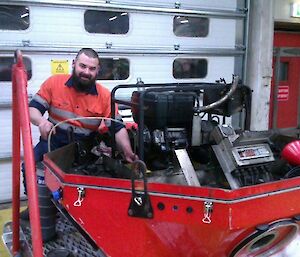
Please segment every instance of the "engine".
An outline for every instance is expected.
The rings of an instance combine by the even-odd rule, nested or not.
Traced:
[[[247,127],[247,116],[250,99],[250,90],[245,86],[239,84],[237,80],[233,80],[232,84],[227,85],[226,83],[145,85],[132,93],[131,102],[121,101],[125,105],[131,106],[132,118],[138,125],[137,129],[131,129],[130,133],[133,145],[137,146],[138,156],[145,162],[147,169],[146,175],[148,182],[154,182],[198,186],[205,186],[232,189],[275,181],[300,175],[299,161],[293,162],[281,157],[284,147],[296,139],[271,131],[255,132],[235,129],[227,123],[232,115],[241,112],[245,113],[244,127]],[[84,172],[93,174],[98,173],[103,176],[130,178],[130,170],[117,158],[109,159],[99,152],[93,158],[85,156],[81,160],[90,160],[86,163],[80,163],[79,168],[76,168],[76,173]],[[76,155],[81,157],[82,145],[78,143]],[[112,152],[116,149],[114,141],[110,142],[105,141],[107,145],[112,146]],[[113,96],[112,106],[119,101]],[[90,150],[83,151],[89,155],[93,155]]]

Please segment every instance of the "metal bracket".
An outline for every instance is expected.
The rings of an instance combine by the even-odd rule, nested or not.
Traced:
[[[147,187],[147,182],[145,174],[146,174],[146,167],[145,163],[139,160],[135,161],[132,165],[132,174],[131,178],[132,190],[132,195],[130,204],[128,210],[128,214],[129,216],[145,218],[153,218],[153,210],[148,192]],[[141,192],[142,191],[137,192],[135,186],[135,178],[140,176],[143,180],[143,191]]]
[[[177,1],[178,2],[175,2],[174,6],[177,10],[178,9],[181,7],[181,3]]]
[[[29,47],[31,43],[30,40],[22,40],[22,45],[25,47]]]
[[[179,50],[180,48],[180,44],[174,44],[174,50]]]
[[[111,49],[112,47],[112,42],[107,42],[105,43],[106,49]]]
[[[175,150],[175,153],[186,180],[189,186],[200,186],[200,183],[197,176],[187,152],[186,149],[179,149]]]

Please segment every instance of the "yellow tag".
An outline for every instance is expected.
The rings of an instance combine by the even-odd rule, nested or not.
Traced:
[[[57,74],[69,74],[69,64],[68,60],[51,60],[51,71],[52,75]]]

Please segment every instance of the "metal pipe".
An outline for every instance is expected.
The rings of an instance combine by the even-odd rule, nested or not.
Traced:
[[[251,10],[250,9],[250,1],[246,0],[247,12],[246,19],[245,17],[244,24],[244,41],[245,51],[243,63],[243,66],[242,71],[243,69],[242,76],[242,83],[245,84],[246,84],[247,66],[248,58],[248,54],[249,48],[248,50],[249,42],[248,44],[249,34],[250,21],[249,19]]]
[[[27,84],[27,77],[22,59],[21,51],[16,52],[17,59],[17,63],[13,69],[14,73],[15,80],[14,78],[15,84],[14,85],[16,89],[18,106],[19,108],[18,112],[23,114],[19,115],[20,119],[21,131],[24,152],[24,156],[26,173],[27,192],[28,196],[29,210],[30,220],[33,251],[33,256],[38,257],[43,257],[42,239],[40,219],[40,213],[38,205],[37,184],[37,179],[35,167],[35,163],[33,151],[31,131],[30,124],[27,92],[26,88]]]
[[[72,1],[72,3],[67,0],[56,0],[52,1],[42,0],[20,0],[18,1],[11,1],[7,4],[13,5],[14,4],[18,4],[34,6],[53,6],[57,7],[78,8],[82,9],[83,8],[91,10],[100,10],[130,12],[156,13],[162,14],[185,15],[193,16],[210,17],[214,17],[228,19],[241,19],[245,17],[245,13],[241,10],[226,10],[203,8],[196,8],[192,6],[184,8],[176,7],[175,5],[171,6],[159,4],[160,5],[149,2],[142,4],[143,3],[138,4],[134,2],[130,4],[127,2],[120,2],[122,1],[112,3],[109,1]]]
[[[8,100],[1,101],[0,99],[0,110],[6,110],[4,109],[10,110],[12,107],[12,101]],[[32,98],[32,96],[29,96],[28,101],[29,103]],[[8,81],[8,83],[12,83],[10,82]]]
[[[233,76],[233,80],[232,85],[230,89],[226,95],[217,101],[205,106],[200,107],[199,110],[201,112],[207,111],[212,109],[215,108],[220,105],[226,101],[230,98],[237,88],[239,80],[239,77],[237,76]]]
[[[211,48],[207,47],[203,48],[195,47],[190,47],[186,48],[182,47],[176,51],[173,46],[160,46],[152,47],[154,46],[133,47],[129,45],[114,45],[110,48],[106,48],[104,42],[102,47],[98,44],[95,48],[92,44],[86,45],[78,45],[69,46],[63,45],[54,47],[46,44],[33,44],[29,46],[24,46],[20,43],[21,44],[12,44],[8,45],[0,44],[1,52],[5,53],[10,52],[12,53],[17,48],[21,50],[25,53],[38,54],[48,55],[49,53],[54,54],[67,54],[65,55],[73,54],[75,55],[81,47],[92,47],[98,52],[102,54],[124,54],[132,56],[133,55],[175,55],[173,56],[182,55],[194,55],[196,54],[210,56],[240,56],[245,54],[244,46],[233,48]]]
[[[20,164],[21,160],[20,153],[20,128],[19,103],[17,97],[17,92],[15,71],[17,67],[14,65],[12,72],[12,98],[13,102],[12,109],[12,114],[13,118],[12,123],[12,178],[12,211],[13,233],[13,248],[12,250],[14,256],[20,251],[19,228],[20,224],[19,218],[20,206]]]

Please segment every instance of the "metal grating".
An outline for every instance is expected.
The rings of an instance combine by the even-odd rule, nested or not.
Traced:
[[[93,248],[89,243],[77,230],[73,225],[60,214],[59,214],[57,219],[56,228],[57,236],[55,239],[44,244],[44,256],[47,256],[48,253],[55,249],[65,249],[70,251],[74,257],[105,257],[101,250]],[[32,247],[31,238],[31,231],[29,222],[21,222],[21,227],[24,233],[26,240],[28,243],[29,247]]]

